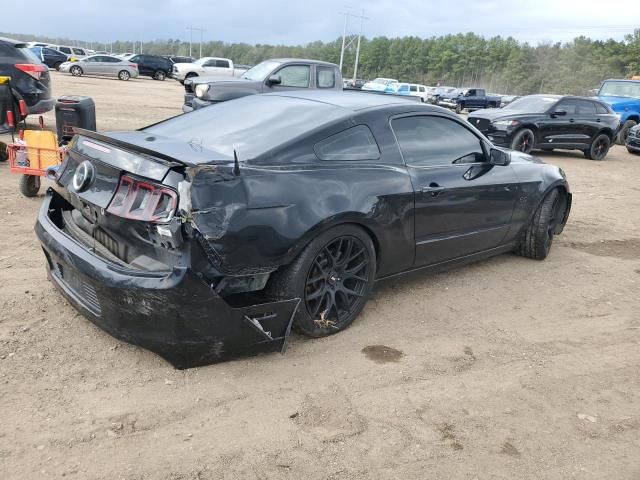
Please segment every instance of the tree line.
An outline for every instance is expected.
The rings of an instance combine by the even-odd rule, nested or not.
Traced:
[[[622,78],[640,74],[640,28],[621,40],[595,40],[582,36],[565,43],[541,43],[535,46],[507,37],[498,36],[487,38],[471,33],[425,38],[410,36],[390,38],[384,36],[362,39],[357,77],[367,79],[382,77],[396,78],[401,81],[461,87],[482,87],[492,92],[519,95],[538,93],[586,94],[606,78]],[[328,42],[317,41],[296,46],[236,43],[210,41],[202,44],[202,55],[231,58],[237,64],[254,65],[265,59],[282,57],[309,58],[339,63],[341,46],[341,38]],[[157,40],[149,42],[135,42],[118,41],[107,44],[83,42],[68,39],[39,37],[31,35],[0,34],[23,40],[34,40],[119,52],[138,52],[167,55],[189,55],[189,43],[179,39]],[[353,76],[355,49],[350,49],[345,53],[343,76],[349,78]],[[197,57],[201,46],[195,42],[192,46],[192,55]]]

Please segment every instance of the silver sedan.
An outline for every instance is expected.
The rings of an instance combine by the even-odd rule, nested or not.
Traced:
[[[66,62],[61,65],[59,71],[69,73],[75,76],[89,75],[112,76],[124,81],[137,77],[139,73],[136,64],[115,56],[109,55],[94,55],[82,58],[74,62]]]

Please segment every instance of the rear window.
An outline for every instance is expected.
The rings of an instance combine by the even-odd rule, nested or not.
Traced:
[[[17,47],[9,43],[0,42],[0,58],[8,58],[19,61],[15,63],[41,63],[41,61],[34,52],[29,49],[25,45],[21,44]]]
[[[597,113],[600,114],[609,114],[611,113],[608,108],[604,105],[599,103],[594,104],[596,105]]]
[[[295,139],[324,125],[349,115],[350,111],[329,104],[273,95],[250,96],[213,105],[188,114],[179,116],[147,128],[143,131],[191,144],[196,149],[200,144],[205,148],[219,152],[232,159],[235,149],[240,160],[253,159],[280,145]]]
[[[335,72],[333,68],[329,67],[322,67],[318,66],[316,69],[316,83],[318,88],[335,88]]]
[[[348,129],[327,138],[315,145],[314,149],[318,157],[322,160],[374,160],[379,158],[379,148],[369,128],[364,125],[360,125]]]

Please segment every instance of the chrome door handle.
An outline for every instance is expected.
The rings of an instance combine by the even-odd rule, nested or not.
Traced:
[[[440,186],[437,184],[433,183],[428,186],[422,187],[421,191],[423,192],[421,193],[428,193],[432,196],[436,196],[440,193],[445,190],[445,187]]]

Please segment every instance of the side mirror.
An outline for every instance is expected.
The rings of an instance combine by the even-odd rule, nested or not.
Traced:
[[[509,165],[510,161],[510,154],[502,150],[497,149],[493,147],[490,152],[490,157],[489,164],[499,166],[505,166]]]
[[[553,117],[558,116],[566,116],[567,114],[568,113],[564,110],[556,110],[556,111],[552,113],[552,115]]]
[[[276,75],[272,75],[268,77],[267,84],[270,86],[274,85],[278,85],[282,83],[281,77]]]

